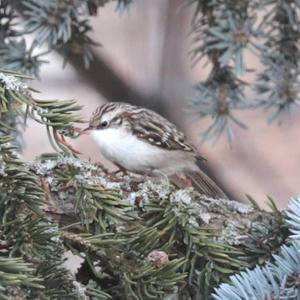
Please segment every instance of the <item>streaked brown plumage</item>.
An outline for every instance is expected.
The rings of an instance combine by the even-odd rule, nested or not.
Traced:
[[[199,167],[199,163],[206,159],[199,155],[196,149],[192,144],[188,143],[184,134],[173,124],[152,110],[119,102],[114,102],[103,105],[96,109],[90,121],[89,129],[93,131],[94,136],[100,147],[103,154],[109,159],[127,170],[138,173],[174,175],[176,173],[184,173],[188,175],[197,190],[205,195],[217,198],[227,198],[224,193]]]

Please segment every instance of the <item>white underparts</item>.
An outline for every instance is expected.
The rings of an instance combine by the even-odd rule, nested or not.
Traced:
[[[117,128],[112,128],[93,130],[93,137],[99,146],[102,153],[106,158],[132,172],[143,173],[151,172],[156,170],[167,175],[176,173],[187,169],[191,170],[195,168],[194,157],[189,153],[184,151],[174,150],[167,150],[150,144],[140,139],[133,135],[127,130],[121,127]]]

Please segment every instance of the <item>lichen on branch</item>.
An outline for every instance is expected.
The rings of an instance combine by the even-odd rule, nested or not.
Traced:
[[[286,237],[276,230],[281,226],[281,219],[275,215],[232,200],[214,199],[198,194],[192,187],[178,187],[164,178],[150,178],[142,176],[109,173],[101,164],[95,164],[64,154],[56,155],[45,155],[36,161],[27,164],[29,170],[42,178],[48,194],[49,204],[46,209],[49,216],[61,226],[66,246],[76,253],[85,253],[83,259],[87,260],[90,271],[97,274],[97,281],[103,291],[109,293],[108,285],[115,284],[116,300],[124,292],[135,295],[139,300],[149,293],[154,297],[163,291],[167,293],[176,289],[178,294],[187,294],[193,297],[208,297],[213,287],[226,280],[229,275],[258,262],[263,252],[266,260],[279,248]],[[174,263],[174,273],[170,274],[170,284],[161,279],[155,282],[156,274],[150,272],[151,267],[147,262],[148,253],[158,249],[164,251]],[[108,278],[105,282],[101,280],[105,273]],[[145,275],[136,277],[142,270]],[[161,269],[162,277],[165,270]],[[207,278],[206,282],[201,279]]]

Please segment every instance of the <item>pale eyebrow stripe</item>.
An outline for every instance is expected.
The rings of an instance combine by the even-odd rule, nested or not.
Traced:
[[[104,106],[101,112],[101,115],[105,113],[107,113],[113,110],[117,107],[117,104],[115,103],[111,103],[108,105]]]
[[[121,123],[122,119],[120,116],[121,115],[116,115],[118,116],[113,117],[110,122],[110,123],[121,124],[122,122]]]

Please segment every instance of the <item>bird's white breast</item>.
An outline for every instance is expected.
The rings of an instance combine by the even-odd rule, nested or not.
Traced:
[[[106,128],[108,129],[96,130],[93,131],[93,137],[99,146],[104,156],[110,160],[120,165],[126,169],[130,171],[137,172],[144,172],[148,170],[154,169],[159,167],[160,161],[163,158],[162,155],[163,150],[148,143],[144,141],[139,139],[135,136],[129,132],[121,128]]]

